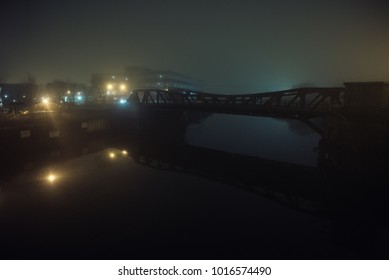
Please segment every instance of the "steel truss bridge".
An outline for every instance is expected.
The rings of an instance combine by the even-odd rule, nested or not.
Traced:
[[[216,113],[221,113],[288,118],[298,119],[322,135],[323,133],[322,129],[310,122],[310,118],[321,117],[331,114],[343,105],[344,88],[301,88],[272,92],[249,94],[232,95],[222,94],[215,94],[191,91],[173,91],[150,89],[142,89],[133,91],[128,100],[130,104],[135,104],[144,108],[163,108],[191,110]]]
[[[190,91],[171,91],[150,89],[134,90],[128,100],[131,103],[149,107],[170,108],[185,109],[223,113],[253,115],[281,117],[290,117],[294,118],[298,117],[307,119],[322,116],[342,106],[343,100],[344,88],[296,88],[282,91],[252,94],[233,95],[219,94],[214,94]]]

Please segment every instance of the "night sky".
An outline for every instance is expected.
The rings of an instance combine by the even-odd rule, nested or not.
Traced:
[[[78,82],[89,83],[91,72],[123,72],[126,66],[143,66],[158,69],[168,69],[192,76],[203,81],[207,92],[255,92],[284,89],[300,85],[337,86],[346,81],[389,81],[389,6],[385,0],[357,1],[259,0],[254,1],[214,0],[180,1],[176,0],[102,1],[71,1],[7,1],[2,1],[0,20],[1,39],[0,44],[0,82],[22,82],[30,72],[39,83],[46,83],[55,79],[68,79]]]

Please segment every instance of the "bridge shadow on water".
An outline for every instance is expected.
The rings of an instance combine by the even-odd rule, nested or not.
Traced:
[[[47,198],[25,186],[32,181],[8,184],[14,178],[2,176],[0,198],[3,243],[0,258],[33,259],[204,259],[385,259],[389,257],[389,238],[387,173],[388,165],[386,150],[380,145],[368,145],[374,137],[360,145],[347,145],[334,130],[331,137],[323,137],[317,145],[318,167],[311,167],[241,155],[189,145],[184,136],[188,125],[198,119],[179,111],[162,114],[147,114],[131,122],[113,118],[111,130],[85,135],[70,125],[63,138],[46,142],[40,140],[27,144],[13,143],[6,153],[8,163],[2,174],[20,174],[20,168],[35,169],[65,162],[70,166],[90,166],[91,174],[80,183],[72,183],[75,187],[62,190],[62,195],[49,193]],[[105,148],[116,148],[128,151],[128,158],[123,158],[119,176],[109,180],[101,179],[98,175],[111,172],[114,165],[104,158]],[[7,191],[12,188],[23,190],[15,197],[16,205],[25,205],[34,209],[26,214],[24,206],[8,214],[3,206],[13,196]],[[76,159],[88,158],[85,162]],[[15,156],[20,149],[24,152]]]

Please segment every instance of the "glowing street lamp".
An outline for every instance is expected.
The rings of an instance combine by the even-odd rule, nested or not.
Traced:
[[[108,90],[112,90],[113,89],[113,85],[112,84],[108,84],[107,87]]]

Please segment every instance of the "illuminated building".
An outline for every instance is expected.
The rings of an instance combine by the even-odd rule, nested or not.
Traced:
[[[186,90],[201,91],[202,87],[202,83],[198,80],[196,80],[188,76],[175,72],[168,70],[152,70],[147,68],[141,67],[126,67],[125,74],[129,81],[131,86],[131,90],[140,89],[148,89],[171,90]]]
[[[111,103],[119,103],[127,99],[131,91],[139,89],[179,90],[184,90],[201,91],[202,87],[201,82],[190,77],[168,70],[163,70],[157,71],[142,67],[127,67],[124,73],[94,73],[91,78],[92,88],[97,96],[98,94],[102,102]]]

